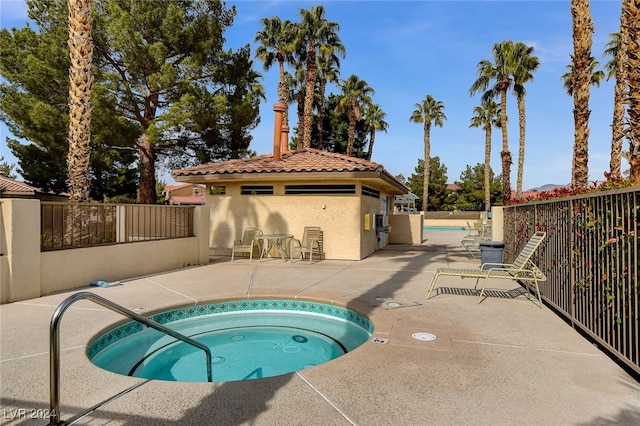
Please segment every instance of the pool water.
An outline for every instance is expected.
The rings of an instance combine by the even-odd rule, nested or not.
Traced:
[[[373,326],[368,319],[348,309],[314,302],[277,301],[288,306],[288,310],[275,310],[271,309],[247,310],[191,316],[178,314],[174,311],[154,315],[154,320],[210,347],[212,358],[212,381],[221,382],[257,379],[285,374],[328,362],[357,348],[372,336]],[[95,365],[115,373],[143,378],[172,381],[207,382],[206,356],[202,350],[167,336],[155,330],[140,326],[134,321],[100,334],[88,347],[88,356]]]
[[[468,231],[469,229],[468,227],[460,226],[425,226],[424,225],[423,230],[428,231]]]

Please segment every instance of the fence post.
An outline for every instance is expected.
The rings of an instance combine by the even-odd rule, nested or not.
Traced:
[[[39,200],[27,199],[3,199],[1,204],[3,233],[5,240],[6,251],[3,261],[3,269],[0,275],[1,303],[5,303],[39,297],[41,296],[40,268],[40,224],[41,206]]]
[[[115,221],[116,225],[116,242],[119,243],[127,242],[126,225],[126,208],[122,205],[118,205],[116,208],[116,217]]]

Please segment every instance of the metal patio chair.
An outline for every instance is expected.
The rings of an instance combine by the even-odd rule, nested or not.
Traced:
[[[290,244],[290,252],[291,260],[293,263],[294,253],[300,253],[302,259],[304,259],[307,254],[311,263],[313,263],[313,259],[314,253],[321,261],[324,257],[323,248],[323,232],[320,227],[310,226],[304,228],[303,236],[301,240],[299,239],[292,238]]]
[[[257,228],[250,228],[244,228],[242,239],[238,239],[234,240],[232,251],[231,261],[235,260],[234,259],[235,253],[249,253],[250,257],[250,260],[252,260],[254,250],[257,250],[258,255],[261,251],[260,240],[257,238],[263,235],[261,230]]]

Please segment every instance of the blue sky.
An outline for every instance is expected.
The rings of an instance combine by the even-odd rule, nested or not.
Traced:
[[[524,190],[547,184],[566,184],[570,182],[573,144],[573,101],[563,89],[561,77],[570,61],[572,46],[570,2],[566,0],[508,1],[323,1],[284,0],[280,1],[227,1],[228,6],[235,4],[237,13],[233,26],[225,33],[228,48],[237,48],[250,42],[255,52],[254,39],[262,18],[276,16],[294,21],[299,21],[298,9],[324,4],[327,19],[340,23],[339,35],[348,52],[341,64],[341,78],[345,79],[354,73],[376,90],[373,99],[387,113],[388,133],[377,133],[372,160],[382,164],[392,174],[410,177],[423,153],[423,127],[408,120],[417,103],[428,94],[444,103],[447,119],[442,127],[433,127],[431,133],[431,156],[438,156],[447,168],[448,182],[458,180],[464,168],[484,161],[484,131],[469,126],[474,107],[480,104],[480,96],[469,97],[469,88],[476,78],[477,63],[483,59],[492,60],[491,45],[508,39],[532,46],[542,65],[526,88],[527,135],[523,184]],[[590,180],[602,180],[609,166],[614,79],[591,89],[590,109],[589,170]],[[271,153],[274,117],[272,106],[277,100],[277,67],[265,72],[257,59],[254,67],[262,73],[267,99],[261,106],[261,124],[252,132],[253,138],[250,148],[261,154]],[[595,26],[592,53],[602,66],[609,60],[601,55],[611,34],[619,30],[621,0],[591,1],[591,11]],[[3,0],[0,9],[2,28],[23,27],[26,20],[26,6],[23,0]],[[518,150],[518,124],[515,97],[508,97],[509,146],[514,162],[511,179],[515,190]],[[500,157],[501,139],[499,130],[494,130],[491,162],[494,172],[501,173]],[[16,162],[6,147],[6,128],[0,125],[2,155],[10,162]],[[328,87],[327,92],[340,93],[336,87]],[[289,108],[295,118],[295,104]],[[623,169],[629,168],[623,158]],[[166,174],[161,179],[171,181]]]

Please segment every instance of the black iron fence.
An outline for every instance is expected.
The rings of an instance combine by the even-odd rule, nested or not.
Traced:
[[[555,308],[575,326],[588,334],[636,372],[640,373],[640,286],[638,282],[640,266],[640,187],[636,187],[504,207],[505,262],[511,262],[535,230],[546,231],[547,237],[535,256],[536,264],[547,274],[547,281],[539,284],[543,299]]]
[[[41,251],[66,249],[165,239],[189,237],[194,236],[193,222],[194,208],[190,206],[182,206],[82,203],[76,204],[52,202],[41,202]]]

